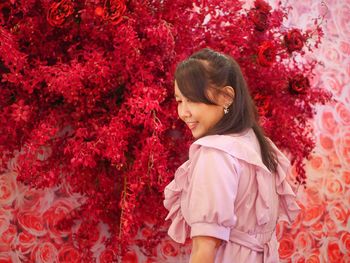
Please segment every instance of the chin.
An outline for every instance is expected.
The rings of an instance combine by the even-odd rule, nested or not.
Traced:
[[[197,132],[196,131],[192,132],[193,137],[196,139],[198,139],[206,135],[204,134],[206,133],[201,132]]]

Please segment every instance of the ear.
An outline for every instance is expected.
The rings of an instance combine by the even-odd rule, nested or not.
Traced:
[[[233,87],[229,86],[224,86],[226,87],[221,88],[219,96],[219,105],[226,107],[230,106],[233,103],[235,95],[235,91]]]

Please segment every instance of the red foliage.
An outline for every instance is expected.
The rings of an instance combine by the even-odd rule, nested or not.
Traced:
[[[311,50],[320,43],[321,30],[316,22],[314,34],[318,33],[312,46],[306,42],[314,36],[309,31],[302,46],[296,30],[289,32],[282,26],[283,18],[287,16],[287,9],[281,6],[274,10],[262,0],[257,0],[251,10],[242,10],[241,1],[216,0],[208,1],[169,0],[159,1],[117,0],[83,1],[60,0],[52,1],[0,1],[0,133],[1,171],[7,170],[7,161],[16,156],[18,177],[22,181],[35,187],[45,187],[66,183],[76,192],[84,194],[87,198],[78,213],[72,213],[65,223],[74,221],[78,217],[84,221],[74,239],[83,251],[89,248],[89,233],[93,235],[95,223],[101,220],[109,224],[112,234],[107,247],[118,255],[131,241],[142,224],[145,216],[153,218],[154,229],[149,240],[157,241],[157,237],[161,237],[157,227],[162,225],[165,214],[162,204],[162,190],[171,178],[175,169],[185,158],[190,139],[183,126],[177,120],[173,96],[173,73],[176,63],[198,49],[207,46],[232,55],[238,60],[247,79],[251,91],[257,102],[267,134],[284,150],[289,151],[299,173],[298,181],[302,182],[306,179],[302,163],[314,147],[312,128],[307,122],[313,117],[313,104],[329,100],[329,94],[315,87],[310,87],[299,76],[311,78],[317,61],[296,62],[294,55],[301,55],[304,44]],[[151,246],[152,242],[143,245]]]

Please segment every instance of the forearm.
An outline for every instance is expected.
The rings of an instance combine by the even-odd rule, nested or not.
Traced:
[[[214,263],[215,259],[215,252],[211,251],[192,251],[191,256],[190,263]]]
[[[221,243],[221,240],[212,237],[208,237],[198,236],[199,237],[194,237],[192,241],[192,249],[190,263],[214,263],[217,250],[217,249]]]

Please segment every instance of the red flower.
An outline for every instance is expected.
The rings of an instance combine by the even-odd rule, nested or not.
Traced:
[[[255,9],[261,11],[265,13],[269,13],[271,9],[271,7],[268,3],[263,0],[256,0],[254,3],[254,5]]]
[[[76,263],[81,262],[81,258],[79,253],[78,251],[73,245],[65,243],[64,246],[60,247],[59,251],[58,252],[58,258],[60,263]]]
[[[268,28],[269,24],[268,21],[268,17],[270,14],[271,7],[270,6],[268,3],[262,0],[258,0],[254,2],[254,7],[251,12],[250,15],[250,17],[255,26],[255,29],[259,31],[264,31]]]
[[[60,26],[65,22],[66,18],[70,16],[73,13],[74,9],[73,3],[69,0],[64,0],[62,1],[57,3],[53,3],[50,8],[47,15],[47,19],[50,25],[59,27]]]
[[[97,16],[103,16],[104,15],[104,11],[102,7],[100,6],[98,6],[97,8],[96,6],[95,13]]]
[[[287,48],[290,53],[294,51],[299,51],[303,48],[305,40],[305,38],[301,33],[299,29],[293,29],[283,36],[285,37],[284,38],[285,44]]]
[[[255,29],[259,31],[265,31],[268,27],[269,26],[268,21],[268,13],[263,12],[263,11],[258,10],[254,10],[250,13],[250,17],[255,26]]]
[[[15,121],[18,122],[22,121],[27,122],[29,119],[30,112],[30,108],[27,104],[26,106],[23,98],[16,103],[12,105],[13,110],[12,115]]]
[[[271,100],[271,98],[260,94],[256,94],[254,97],[254,101],[257,108],[257,109],[259,116],[266,116],[270,110]]]
[[[289,80],[289,89],[291,93],[301,94],[306,93],[306,91],[310,88],[310,84],[309,79],[301,74],[298,74],[293,78]]]
[[[106,0],[104,6],[103,14],[103,18],[112,22],[112,24],[116,25],[120,23],[122,19],[122,15],[123,15],[126,9],[126,6],[124,1],[122,0]]]
[[[275,61],[276,54],[276,50],[272,42],[264,42],[259,46],[258,51],[258,55],[257,59],[258,63],[262,66],[268,67],[272,65]]]

